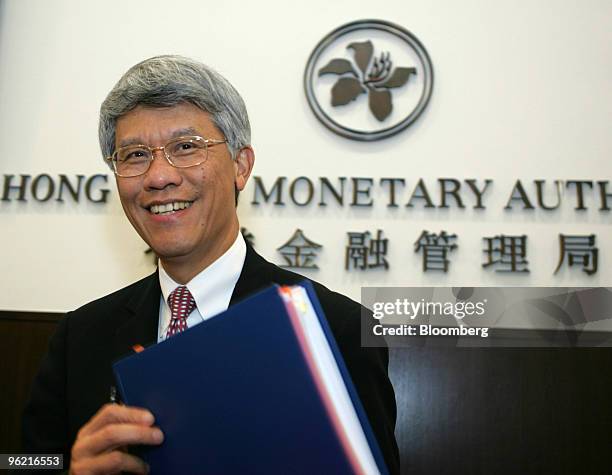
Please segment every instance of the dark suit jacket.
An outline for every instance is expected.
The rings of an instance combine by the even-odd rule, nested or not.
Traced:
[[[70,459],[70,451],[78,431],[109,399],[110,388],[114,383],[111,367],[113,362],[131,352],[132,345],[139,344],[145,346],[157,342],[160,290],[158,275],[156,273],[112,294],[90,303],[67,315],[61,320],[32,388],[31,397],[24,412],[23,425],[24,450],[31,453],[64,453],[65,467]],[[320,285],[315,283],[316,291],[369,419],[391,473],[399,473],[399,456],[394,434],[396,411],[394,392],[387,375],[388,353],[387,348],[362,348],[360,342],[360,306],[355,302]],[[252,293],[273,283],[292,284],[299,282],[303,277],[269,263],[248,246],[245,263],[231,299],[230,306]]]

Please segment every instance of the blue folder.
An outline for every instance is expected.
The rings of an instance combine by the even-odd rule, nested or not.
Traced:
[[[165,341],[116,362],[113,368],[122,400],[129,405],[148,408],[166,437],[160,446],[142,448],[139,454],[151,467],[151,474],[349,474],[360,473],[341,438],[317,383],[290,318],[289,310],[277,285],[252,296],[194,327]],[[300,285],[305,288],[341,374],[375,462],[376,473],[388,473],[373,433],[311,284],[306,281]]]

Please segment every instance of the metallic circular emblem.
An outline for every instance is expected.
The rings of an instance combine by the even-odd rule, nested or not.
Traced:
[[[375,141],[391,136],[403,130],[415,121],[427,106],[433,87],[433,68],[427,52],[419,40],[407,30],[389,22],[377,20],[361,20],[346,24],[331,32],[319,42],[309,57],[304,75],[304,87],[308,102],[316,117],[328,128],[335,133],[350,139],[362,141]]]

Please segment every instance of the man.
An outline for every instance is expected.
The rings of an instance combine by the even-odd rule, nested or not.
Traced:
[[[236,204],[239,191],[244,189],[254,164],[254,153],[250,143],[250,127],[244,103],[233,87],[220,75],[197,61],[175,56],[159,56],[135,65],[122,77],[101,106],[99,136],[103,154],[112,165],[123,209],[134,228],[159,256],[159,268],[153,275],[70,313],[60,323],[32,389],[31,397],[24,414],[24,444],[28,452],[63,453],[72,473],[147,473],[143,461],[126,451],[125,446],[161,444],[164,436],[148,410],[107,403],[113,382],[111,364],[131,351],[132,346],[152,344],[207,319],[257,290],[275,283],[293,284],[304,278],[267,262],[246,244],[239,231]],[[391,472],[398,472],[398,452],[393,433],[395,421],[395,396],[387,376],[388,355],[386,349],[360,347],[360,305],[315,283],[317,293]],[[175,298],[178,294],[195,309],[179,314]]]

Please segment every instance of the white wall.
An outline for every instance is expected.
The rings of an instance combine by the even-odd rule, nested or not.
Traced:
[[[205,2],[196,0],[79,2],[75,0],[5,0],[0,5],[0,174],[110,174],[101,160],[97,140],[97,113],[101,101],[126,69],[142,59],[158,54],[179,53],[204,61],[223,73],[243,95],[250,113],[256,157],[255,173],[270,184],[278,176],[404,177],[409,191],[422,176],[436,196],[435,181],[441,177],[494,179],[484,211],[387,209],[381,201],[371,209],[251,206],[252,188],[244,191],[239,208],[241,223],[255,234],[259,251],[276,263],[282,260],[275,250],[300,226],[307,236],[325,246],[319,261],[321,270],[308,275],[358,299],[360,285],[491,285],[612,286],[612,255],[610,213],[598,212],[597,191],[587,193],[588,211],[577,213],[573,193],[566,193],[560,211],[503,212],[515,179],[612,180],[610,124],[612,100],[609,86],[612,69],[610,17],[612,5],[608,0],[467,1],[439,0],[369,2],[313,0],[309,2]],[[0,310],[66,311],[129,283],[153,270],[146,248],[122,215],[113,184],[108,205],[0,202],[1,234]],[[308,55],[321,38],[339,25],[362,18],[384,19],[404,26],[421,40],[431,56],[435,72],[434,92],[425,114],[406,131],[390,139],[369,144],[355,142],[333,135],[313,117],[302,90],[302,76]],[[514,276],[482,270],[482,237],[501,233],[529,235],[530,276]],[[390,272],[347,273],[343,268],[346,231],[374,231],[381,227],[390,241]],[[454,253],[449,274],[423,273],[412,245],[422,230],[458,232],[460,249]],[[558,258],[558,234],[596,234],[600,255],[599,273],[590,278],[578,269],[564,269],[553,277]]]

